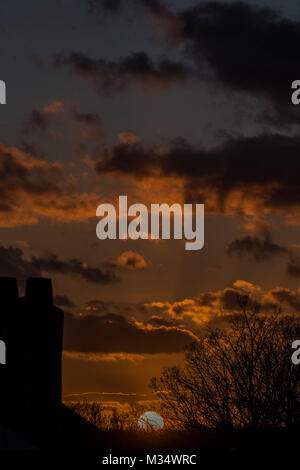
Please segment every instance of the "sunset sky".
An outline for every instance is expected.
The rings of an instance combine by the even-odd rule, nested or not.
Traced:
[[[300,77],[300,13],[297,0],[280,0],[236,2],[227,1],[93,0],[11,0],[0,5],[2,49],[0,77],[7,85],[7,104],[0,107],[1,138],[0,143],[0,276],[17,276],[21,287],[28,276],[52,277],[56,304],[65,311],[63,371],[63,396],[65,400],[88,398],[114,403],[152,400],[149,380],[166,366],[181,363],[185,346],[195,339],[207,325],[222,325],[222,316],[238,311],[236,292],[247,293],[265,313],[281,310],[288,312],[300,312],[300,109],[291,103],[291,83]],[[96,237],[96,207],[103,202],[117,203],[119,195],[128,195],[129,203],[205,203],[205,247],[199,251],[185,251],[184,241],[117,240],[101,241]]]

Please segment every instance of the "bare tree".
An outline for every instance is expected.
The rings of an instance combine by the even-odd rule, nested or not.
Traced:
[[[145,407],[139,404],[128,404],[124,407],[107,406],[100,402],[91,402],[87,400],[69,403],[68,405],[70,408],[99,429],[103,431],[135,431],[140,430],[138,422],[140,417],[145,411]]]
[[[201,427],[215,428],[220,427],[260,429],[287,427],[299,424],[300,412],[299,400],[300,396],[300,366],[294,365],[291,360],[292,352],[291,348],[292,342],[300,337],[299,322],[294,316],[282,315],[262,316],[255,312],[248,312],[245,304],[241,304],[241,314],[232,316],[229,327],[224,329],[209,329],[204,337],[190,346],[186,353],[184,368],[174,367],[166,368],[159,379],[152,379],[151,386],[160,398],[165,414],[174,426],[186,429]]]
[[[83,400],[83,401],[72,403],[68,406],[96,427],[101,428],[104,426],[105,419],[104,412],[104,408],[100,402],[88,402],[87,400]]]

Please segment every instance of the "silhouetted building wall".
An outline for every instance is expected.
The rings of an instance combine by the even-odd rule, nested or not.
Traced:
[[[52,285],[50,279],[40,278],[29,278],[26,284],[25,297],[19,297],[17,281],[13,278],[0,278],[0,339],[6,343],[6,365],[0,365],[0,407],[13,406],[37,412],[42,409],[54,407],[61,403],[61,368],[63,324],[63,312],[53,305]]]

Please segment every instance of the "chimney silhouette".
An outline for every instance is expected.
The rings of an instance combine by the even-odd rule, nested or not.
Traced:
[[[15,278],[11,277],[0,277],[0,297],[1,301],[5,304],[14,303],[18,300],[19,297],[17,281]]]
[[[51,279],[45,278],[28,278],[26,284],[25,296],[27,300],[33,304],[43,306],[47,305],[52,306],[53,304],[53,299],[52,284]]]
[[[15,278],[0,277],[0,340],[4,341],[6,346],[6,365],[0,365],[0,411],[2,406],[19,406],[33,413],[37,413],[43,409],[51,409],[61,404],[61,368],[63,324],[63,314],[62,310],[54,306],[51,279],[41,278],[29,278],[26,284],[25,297],[19,297],[17,282]]]

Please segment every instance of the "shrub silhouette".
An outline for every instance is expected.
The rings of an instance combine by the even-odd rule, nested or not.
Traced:
[[[300,395],[300,366],[294,365],[291,360],[292,352],[291,346],[293,341],[299,337],[299,322],[296,317],[282,314],[266,316],[247,311],[247,304],[240,298],[241,311],[239,315],[231,315],[228,328],[218,329],[209,329],[202,339],[192,344],[188,349],[185,356],[185,364],[183,368],[175,367],[165,368],[160,378],[152,378],[151,386],[160,398],[164,414],[175,427],[187,430],[205,428],[246,429],[259,430],[283,428],[289,428],[299,423],[300,411],[299,401]]]

